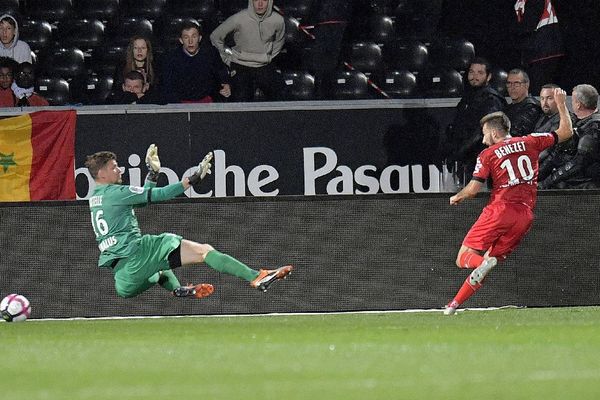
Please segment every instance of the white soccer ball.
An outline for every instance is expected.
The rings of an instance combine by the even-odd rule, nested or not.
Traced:
[[[29,300],[25,297],[21,295],[17,294],[10,294],[4,298],[0,303],[0,312],[3,319],[8,322],[17,322],[24,321],[30,316],[31,312],[31,308]]]

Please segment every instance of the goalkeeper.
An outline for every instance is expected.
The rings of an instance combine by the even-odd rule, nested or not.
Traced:
[[[164,233],[160,235],[142,235],[134,212],[134,208],[171,199],[181,194],[191,186],[199,183],[206,175],[211,173],[212,152],[208,153],[199,165],[196,172],[180,182],[157,188],[156,184],[160,168],[157,145],[151,144],[146,155],[146,161],[149,171],[144,187],[122,185],[121,172],[115,154],[106,150],[88,156],[85,164],[96,183],[96,187],[89,201],[93,227],[100,252],[98,266],[112,269],[114,276],[116,292],[121,297],[127,298],[136,296],[153,286],[158,284],[178,297],[189,297],[202,298],[210,295],[214,290],[213,286],[205,283],[201,284],[182,286],[172,270],[181,266],[203,262],[217,271],[236,276],[249,282],[252,287],[265,291],[274,282],[287,276],[294,267],[286,266],[272,270],[254,270],[232,257],[215,250],[211,245],[192,242],[172,233]]]

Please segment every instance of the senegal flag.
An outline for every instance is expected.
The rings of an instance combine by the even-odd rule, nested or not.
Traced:
[[[19,201],[60,200],[75,199],[74,155],[76,112],[72,110],[65,111],[41,111],[0,120],[0,201]]]

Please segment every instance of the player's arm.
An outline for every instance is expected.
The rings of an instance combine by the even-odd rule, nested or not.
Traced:
[[[455,205],[461,203],[463,200],[474,197],[479,193],[483,184],[480,180],[472,179],[461,191],[451,197],[450,198],[450,205]]]
[[[559,126],[555,132],[558,137],[558,143],[563,142],[571,138],[573,134],[573,130],[571,118],[566,104],[566,92],[559,88],[554,88],[554,97],[556,101],[558,108],[560,119]]]

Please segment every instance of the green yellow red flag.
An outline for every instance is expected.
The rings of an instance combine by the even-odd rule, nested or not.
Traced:
[[[0,120],[0,201],[75,200],[74,158],[76,113],[73,109],[64,111],[41,111]]]

